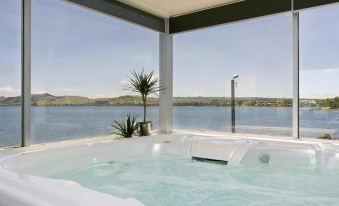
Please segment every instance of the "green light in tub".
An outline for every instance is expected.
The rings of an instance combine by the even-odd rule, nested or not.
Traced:
[[[315,157],[311,157],[309,163],[311,169],[315,169],[317,165],[317,159]]]
[[[92,159],[92,164],[94,165],[98,162],[96,158],[94,156]]]

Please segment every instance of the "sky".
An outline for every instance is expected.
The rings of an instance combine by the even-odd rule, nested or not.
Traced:
[[[134,70],[139,71],[143,69],[147,72],[154,71],[157,75],[159,66],[158,57],[158,33],[153,31],[58,0],[32,0],[32,93],[49,93],[55,95],[71,95],[86,96],[91,98],[110,97],[132,94],[123,89],[123,85],[127,83],[128,75]],[[174,35],[174,96],[230,96],[230,81],[235,73],[240,75],[237,81],[236,95],[244,97],[252,96],[261,97],[292,97],[292,76],[291,13],[276,15]],[[302,98],[322,98],[339,96],[339,4],[300,12],[300,94]],[[20,94],[20,0],[1,0],[0,5],[0,96],[16,96]]]

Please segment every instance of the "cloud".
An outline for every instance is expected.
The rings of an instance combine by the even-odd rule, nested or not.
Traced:
[[[10,86],[3,86],[5,87],[0,87],[0,96],[16,96],[20,95],[20,90],[18,89],[16,89]]]
[[[204,96],[204,92],[198,91],[197,92],[193,92],[192,95],[194,97]]]
[[[324,74],[332,72],[336,70],[339,70],[339,67],[305,67],[300,69],[303,71],[316,71],[314,70],[320,71]]]
[[[41,94],[48,93],[46,91],[37,89],[32,89],[31,93],[34,94]]]
[[[80,90],[76,88],[66,88],[62,90],[64,94],[65,93],[67,95],[75,95],[80,92]]]
[[[95,94],[95,96],[93,97],[98,98],[102,98],[106,97],[102,94]]]
[[[0,92],[17,92],[19,91],[9,86],[4,86],[6,87],[0,87]]]
[[[321,73],[325,74],[333,72],[335,69],[339,69],[337,68],[329,68],[327,69],[323,69],[323,72]]]
[[[121,80],[120,83],[121,85],[125,85],[129,83],[129,81],[125,79],[123,80]]]

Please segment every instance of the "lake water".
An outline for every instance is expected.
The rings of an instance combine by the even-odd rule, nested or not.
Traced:
[[[143,112],[142,107],[138,106],[115,106],[107,107],[85,106],[77,106],[73,107],[32,107],[32,131],[33,143],[41,143],[90,137],[112,134],[114,130],[111,125],[113,120],[125,118],[127,113],[136,114],[141,121]],[[292,108],[250,108],[241,107],[236,109],[236,132],[241,133],[266,134],[271,135],[288,136],[292,136]],[[187,106],[174,106],[174,129],[185,130],[193,130],[203,132],[213,131],[224,132],[231,132],[231,112],[229,107]],[[319,136],[320,134],[329,133],[333,136],[339,137],[339,112],[319,110],[310,111],[305,109],[301,109],[300,114],[301,136],[310,138]],[[0,146],[16,146],[20,145],[20,107],[12,107],[0,106]],[[148,107],[148,119],[153,121],[153,128],[158,129],[158,122],[159,110],[157,106]]]

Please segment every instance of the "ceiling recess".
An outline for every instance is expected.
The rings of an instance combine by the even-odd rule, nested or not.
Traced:
[[[168,18],[182,15],[198,11],[207,9],[224,5],[238,2],[244,0],[118,0],[121,2],[128,5],[139,9],[152,14],[156,16],[164,18]]]

